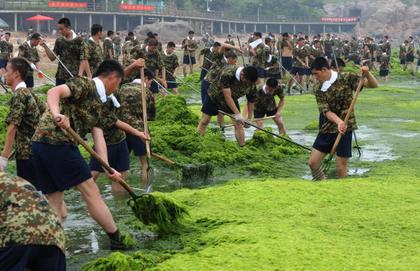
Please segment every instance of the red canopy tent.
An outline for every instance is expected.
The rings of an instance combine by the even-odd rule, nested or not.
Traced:
[[[37,25],[37,31],[39,34],[40,30],[40,21],[50,21],[54,20],[54,18],[38,14],[38,15],[25,19],[28,21],[36,21]]]

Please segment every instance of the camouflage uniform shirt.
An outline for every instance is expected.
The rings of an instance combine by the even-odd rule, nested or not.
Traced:
[[[70,90],[71,94],[69,97],[62,99],[60,104],[61,110],[61,114],[65,115],[70,118],[71,127],[77,131],[82,138],[93,129],[94,126],[102,129],[105,131],[113,127],[117,119],[112,116],[104,116],[104,107],[101,101],[94,81],[83,77],[75,77],[66,83]],[[74,144],[55,123],[49,110],[47,110],[42,116],[33,137],[33,141],[55,145]]]
[[[315,95],[319,110],[320,114],[324,114],[330,111],[334,113],[343,120],[351,103],[353,97],[353,93],[356,89],[359,81],[360,80],[360,76],[350,73],[342,73],[344,74],[339,74],[337,79],[330,87],[326,92],[321,91],[321,83],[318,82],[315,88],[316,90]],[[327,120],[323,123],[320,123],[320,133],[338,133],[337,125],[325,118]],[[347,131],[352,131],[357,128],[355,115],[353,110],[349,119]]]
[[[10,102],[10,110],[5,120],[6,125],[13,124],[17,126],[17,130],[15,138],[16,154],[16,159],[25,160],[30,158],[32,153],[31,148],[31,140],[42,114],[45,110],[45,106],[43,102],[38,99],[38,97],[27,88],[17,88]]]
[[[0,43],[0,59],[5,60],[9,60],[13,51],[13,45],[12,43],[5,40],[1,40]]]
[[[72,40],[68,40],[63,37],[60,37],[56,40],[54,48],[54,52],[66,66],[73,75],[73,76],[77,76],[79,72],[79,68],[81,60],[88,60],[89,56],[89,52],[87,42],[81,37],[77,37]],[[63,68],[61,64],[58,64],[56,76],[57,79],[68,81],[71,77],[67,71]]]
[[[184,49],[184,56],[188,56],[189,53],[193,58],[195,55],[195,51],[189,52],[187,48],[194,49],[194,50],[198,49],[198,44],[193,38],[192,40],[187,38],[183,40],[182,45],[186,45],[186,47]]]
[[[131,50],[135,47],[140,45],[140,42],[136,39],[134,40],[127,41],[126,44],[125,42],[122,48],[123,59],[123,63],[124,67],[126,67],[130,64],[131,56]]]
[[[177,55],[174,53],[167,55],[166,52],[163,52],[162,55],[162,59],[165,67],[166,73],[166,80],[169,81],[175,81],[175,79],[173,75],[177,67],[179,67],[179,63]]]
[[[104,55],[102,49],[102,48],[99,43],[95,42],[93,39],[89,39],[87,43],[88,44],[89,58],[89,64],[92,74],[94,74],[99,66],[103,61],[104,59]]]
[[[128,83],[123,85],[120,89],[115,95],[121,104],[121,106],[118,110],[118,119],[129,124],[136,129],[140,131],[144,130],[143,122],[142,99],[141,86],[137,83]],[[153,110],[155,106],[155,102],[151,91],[147,88],[145,88],[147,108],[147,112]]]
[[[259,44],[256,48],[255,50],[256,54],[253,59],[253,63],[252,64],[257,67],[264,68],[267,66],[267,61],[269,57],[270,53],[270,47],[265,45],[266,44]]]
[[[229,88],[231,92],[231,98],[235,101],[244,96],[246,96],[248,102],[253,103],[256,97],[256,88],[252,85],[248,85],[242,82],[238,79],[236,75],[239,67],[234,65],[227,65],[221,70],[217,80],[211,83],[208,92],[210,98],[214,102],[219,106],[221,110],[231,113],[232,112],[226,103],[225,98],[223,93],[223,89]]]
[[[308,68],[305,66],[306,64],[305,58],[309,55],[307,48],[304,46],[301,47],[297,46],[296,46],[293,51],[294,59],[293,65],[296,67],[303,68]],[[298,59],[299,57],[300,61]]]
[[[34,186],[22,178],[15,176],[11,176],[1,171],[0,176],[0,248],[22,245],[51,245],[59,247],[65,253],[65,235],[60,221],[48,203],[46,197],[38,192]]]
[[[281,86],[278,86],[277,88],[271,91],[266,91],[263,89],[264,87],[260,88],[257,92],[256,94],[255,105],[255,110],[264,112],[267,111],[273,111],[277,109],[277,105],[275,100],[275,96],[278,96],[279,98],[283,98],[284,96],[283,90]]]
[[[140,45],[138,45],[132,49],[130,53],[131,55],[132,61],[136,60],[140,58],[144,58],[145,60],[145,66],[153,72],[157,70],[162,70],[163,66],[164,66],[161,54],[158,51],[154,52],[150,52],[149,53],[147,45],[146,47],[142,49]]]
[[[200,55],[203,55],[204,58],[202,67],[208,70],[212,67],[211,66],[217,62],[218,62],[222,61],[223,57],[223,53],[218,53],[213,51],[212,47],[208,48],[204,48],[200,51]]]
[[[113,41],[109,38],[108,37],[104,39],[103,46],[104,55],[105,59],[113,59],[114,55],[114,46]],[[108,52],[111,51],[111,54]]]
[[[40,58],[37,50],[36,47],[31,47],[30,42],[31,41],[29,41],[22,43],[18,48],[18,57],[22,57],[25,58],[31,62],[35,64],[39,62],[40,60]],[[33,74],[33,72],[31,69],[31,73]]]

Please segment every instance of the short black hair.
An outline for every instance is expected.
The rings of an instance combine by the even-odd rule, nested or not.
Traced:
[[[265,42],[266,44],[272,42],[272,39],[270,37],[266,37],[265,40]]]
[[[63,17],[65,18],[62,18],[58,20],[58,24],[61,24],[65,26],[66,27],[71,27],[71,22],[69,18]]]
[[[25,59],[18,57],[10,59],[8,63],[10,64],[13,70],[18,72],[22,80],[24,80],[30,72],[31,68],[29,64]]]
[[[187,33],[190,34],[194,34],[196,33],[192,30],[191,30]]]
[[[260,32],[254,32],[254,36],[259,37],[257,38],[262,38],[262,33]]]
[[[10,32],[6,32],[5,35],[11,36],[11,33]]]
[[[158,46],[158,41],[154,38],[152,38],[148,40],[148,44],[146,45],[151,46]]]
[[[274,88],[278,87],[278,81],[274,78],[268,78],[266,82],[266,85],[270,87]]]
[[[107,35],[109,37],[113,35],[114,33],[114,31],[110,30],[108,30]]]
[[[284,32],[282,35],[282,37],[288,37],[289,35],[289,33],[288,32]]]
[[[330,66],[327,60],[323,57],[317,57],[313,62],[311,66],[311,70],[322,70],[323,68],[330,69]]]
[[[36,40],[41,39],[41,34],[37,33],[35,33],[31,35],[30,38],[32,40]]]
[[[150,31],[145,35],[150,38],[154,38],[155,37],[153,33],[154,32],[150,32]]]
[[[230,58],[237,59],[238,57],[236,53],[232,50],[229,50],[225,52],[224,55],[226,58]]]
[[[95,71],[94,77],[102,76],[106,76],[114,72],[115,72],[119,75],[118,76],[122,78],[124,75],[124,70],[120,63],[114,60],[104,60],[99,66],[96,72]]]
[[[338,66],[339,67],[346,67],[346,64],[343,59],[339,58],[336,58],[336,59],[332,61],[331,66],[331,68],[337,68],[336,65],[336,61]]]
[[[128,36],[134,36],[134,34],[131,30],[129,33],[128,31]]]
[[[222,45],[218,42],[214,42],[213,45],[213,47],[219,47]]]
[[[175,48],[176,46],[174,42],[171,41],[167,43],[167,48]]]
[[[258,71],[256,67],[252,66],[246,66],[248,67],[244,67],[243,70],[242,69],[245,78],[253,83],[255,83],[258,79]]]
[[[103,31],[103,27],[101,25],[97,24],[93,24],[91,27],[91,35],[93,36],[97,34],[98,33]]]

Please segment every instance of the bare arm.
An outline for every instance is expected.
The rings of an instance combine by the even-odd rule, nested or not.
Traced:
[[[277,108],[278,108],[277,110],[277,114],[279,114],[280,115],[284,107],[285,103],[285,97],[280,97],[280,98]]]
[[[7,159],[8,159],[12,151],[12,147],[14,143],[17,130],[17,126],[14,124],[10,124],[7,128],[7,130],[5,142],[3,150],[1,156]]]
[[[254,104],[255,103],[247,102],[248,118],[249,119],[253,119],[254,108]]]
[[[366,75],[366,79],[367,79],[364,84],[365,87],[370,88],[377,88],[379,84],[378,83],[377,79],[369,72],[366,72],[365,75]]]
[[[226,103],[228,106],[232,111],[235,115],[240,114],[240,112],[238,108],[237,108],[233,99],[231,95],[231,91],[230,88],[225,88],[224,90],[223,88],[223,93]]]
[[[44,43],[41,44],[41,45],[44,49],[47,56],[50,60],[51,61],[57,60],[56,59],[55,55],[54,55],[49,47]]]
[[[148,139],[145,133],[138,130],[134,128],[128,124],[120,120],[118,120],[115,125],[118,128],[125,132],[125,133],[133,135],[138,137],[143,141],[147,140]]]
[[[93,127],[92,131],[92,135],[95,147],[95,150],[102,159],[108,163],[107,148],[102,129],[97,127]]]

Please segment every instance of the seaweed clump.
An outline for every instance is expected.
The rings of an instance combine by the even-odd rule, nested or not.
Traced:
[[[131,254],[124,254],[120,252],[115,252],[105,257],[96,259],[82,266],[81,270],[85,271],[138,271],[145,270],[154,266],[168,258],[168,255],[158,255],[150,253],[149,254],[138,252]]]
[[[156,116],[157,116],[156,120],[160,122],[177,122],[189,125],[198,125],[198,117],[191,112],[188,108],[185,98],[178,95],[171,95],[159,98],[156,103],[156,110],[157,108]]]
[[[175,226],[179,225],[180,220],[186,215],[188,215],[188,212],[186,208],[174,200],[168,197],[162,193],[156,192],[149,194],[145,194],[140,197],[136,199],[135,204],[130,204],[136,217],[145,225],[156,225],[161,232],[170,232],[173,228]]]

